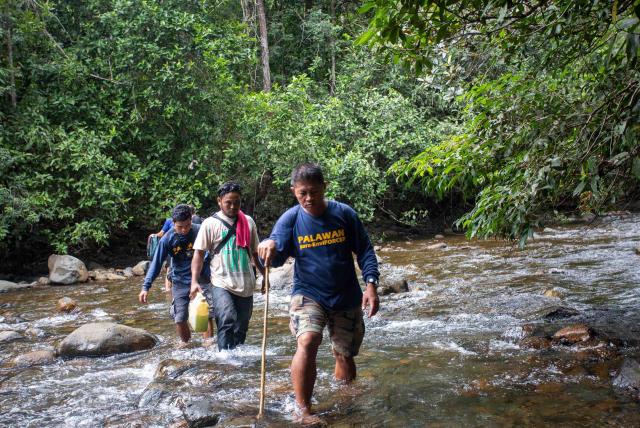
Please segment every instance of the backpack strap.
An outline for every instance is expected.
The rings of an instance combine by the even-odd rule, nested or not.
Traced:
[[[216,213],[212,216],[221,222],[229,231],[219,244],[215,248],[212,253],[214,256],[217,255],[226,244],[232,236],[236,235],[237,220],[232,226],[227,222],[221,218]]]

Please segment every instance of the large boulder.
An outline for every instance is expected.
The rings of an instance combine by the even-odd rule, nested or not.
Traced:
[[[48,260],[49,270],[49,278],[52,283],[57,284],[71,284],[79,282],[86,282],[90,276],[84,263],[80,260],[72,256],[66,255],[51,255]]]
[[[139,276],[144,276],[146,273],[148,269],[150,262],[147,260],[143,261],[142,261],[135,265],[132,269],[134,275]]]
[[[27,284],[21,283],[20,284],[11,282],[9,281],[0,280],[0,293],[6,292],[9,291],[18,290],[27,288],[31,288],[32,286],[31,284]]]
[[[151,348],[155,346],[156,342],[156,338],[152,335],[144,330],[107,322],[98,322],[86,324],[77,329],[67,336],[58,346],[58,354],[63,357],[90,356],[105,356],[114,354],[134,352]]]
[[[624,361],[616,377],[614,378],[613,383],[617,387],[630,390],[636,394],[640,394],[640,363],[634,359],[628,358],[624,360]]]
[[[269,277],[270,289],[278,290],[289,289],[293,286],[293,279],[294,263],[287,263],[281,267],[277,268],[270,268]]]

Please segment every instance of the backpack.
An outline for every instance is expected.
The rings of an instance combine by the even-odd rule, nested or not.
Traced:
[[[146,250],[147,252],[147,259],[152,260],[156,249],[159,244],[160,239],[156,234],[152,234],[148,237]]]

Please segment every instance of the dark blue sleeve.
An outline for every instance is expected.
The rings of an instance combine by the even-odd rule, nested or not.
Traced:
[[[366,284],[367,279],[372,277],[377,281],[379,278],[378,264],[374,249],[369,237],[361,221],[355,211],[349,207],[347,210],[347,215],[349,216],[353,229],[354,242],[353,243],[353,251],[356,255],[358,264],[362,272],[363,279]]]
[[[173,222],[171,218],[169,218],[165,220],[165,222],[162,227],[162,232],[166,233],[172,228],[173,224]]]
[[[272,240],[276,242],[276,255],[274,259],[271,263],[272,267],[278,267],[283,265],[289,257],[293,256],[294,248],[293,233],[293,229],[297,215],[297,210],[289,210],[283,214],[276,223],[269,237]]]
[[[163,263],[169,254],[169,235],[165,235],[160,241],[158,246],[157,246],[153,257],[143,283],[143,288],[146,292],[150,289],[153,282],[156,278],[160,272]]]

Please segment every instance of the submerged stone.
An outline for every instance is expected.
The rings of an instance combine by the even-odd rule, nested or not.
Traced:
[[[626,358],[613,381],[613,385],[620,388],[630,390],[636,394],[640,394],[640,363],[634,359]]]
[[[221,414],[217,411],[214,401],[201,399],[187,403],[183,411],[183,415],[190,428],[196,428],[212,426],[216,425],[220,419]]]
[[[571,308],[563,307],[559,307],[544,315],[543,318],[549,320],[568,318],[579,315],[581,313],[576,310]]]
[[[44,365],[49,364],[55,361],[56,355],[53,350],[37,350],[24,354],[20,355],[13,360],[14,364],[19,367],[27,367],[37,365]]]
[[[77,302],[73,299],[68,297],[63,297],[57,301],[57,307],[58,311],[63,312],[70,312],[74,310],[77,306]]]
[[[177,378],[187,371],[193,368],[198,366],[199,363],[196,361],[187,361],[181,360],[169,359],[161,362],[158,366],[154,375],[154,380],[164,380],[168,379],[173,380]]]
[[[525,338],[520,341],[520,346],[522,347],[536,349],[540,350],[543,349],[549,349],[552,344],[548,338],[544,337],[535,336],[531,336]]]
[[[22,335],[15,331],[4,331],[0,332],[0,343],[5,343],[10,342],[21,339],[24,337]]]
[[[408,292],[409,290],[408,282],[404,279],[401,279],[393,281],[387,282],[381,285],[378,291],[378,295],[385,295],[397,293],[401,293]]]
[[[554,334],[553,338],[564,343],[573,343],[584,342],[594,337],[594,333],[591,328],[583,324],[575,324],[563,328],[558,331]]]

